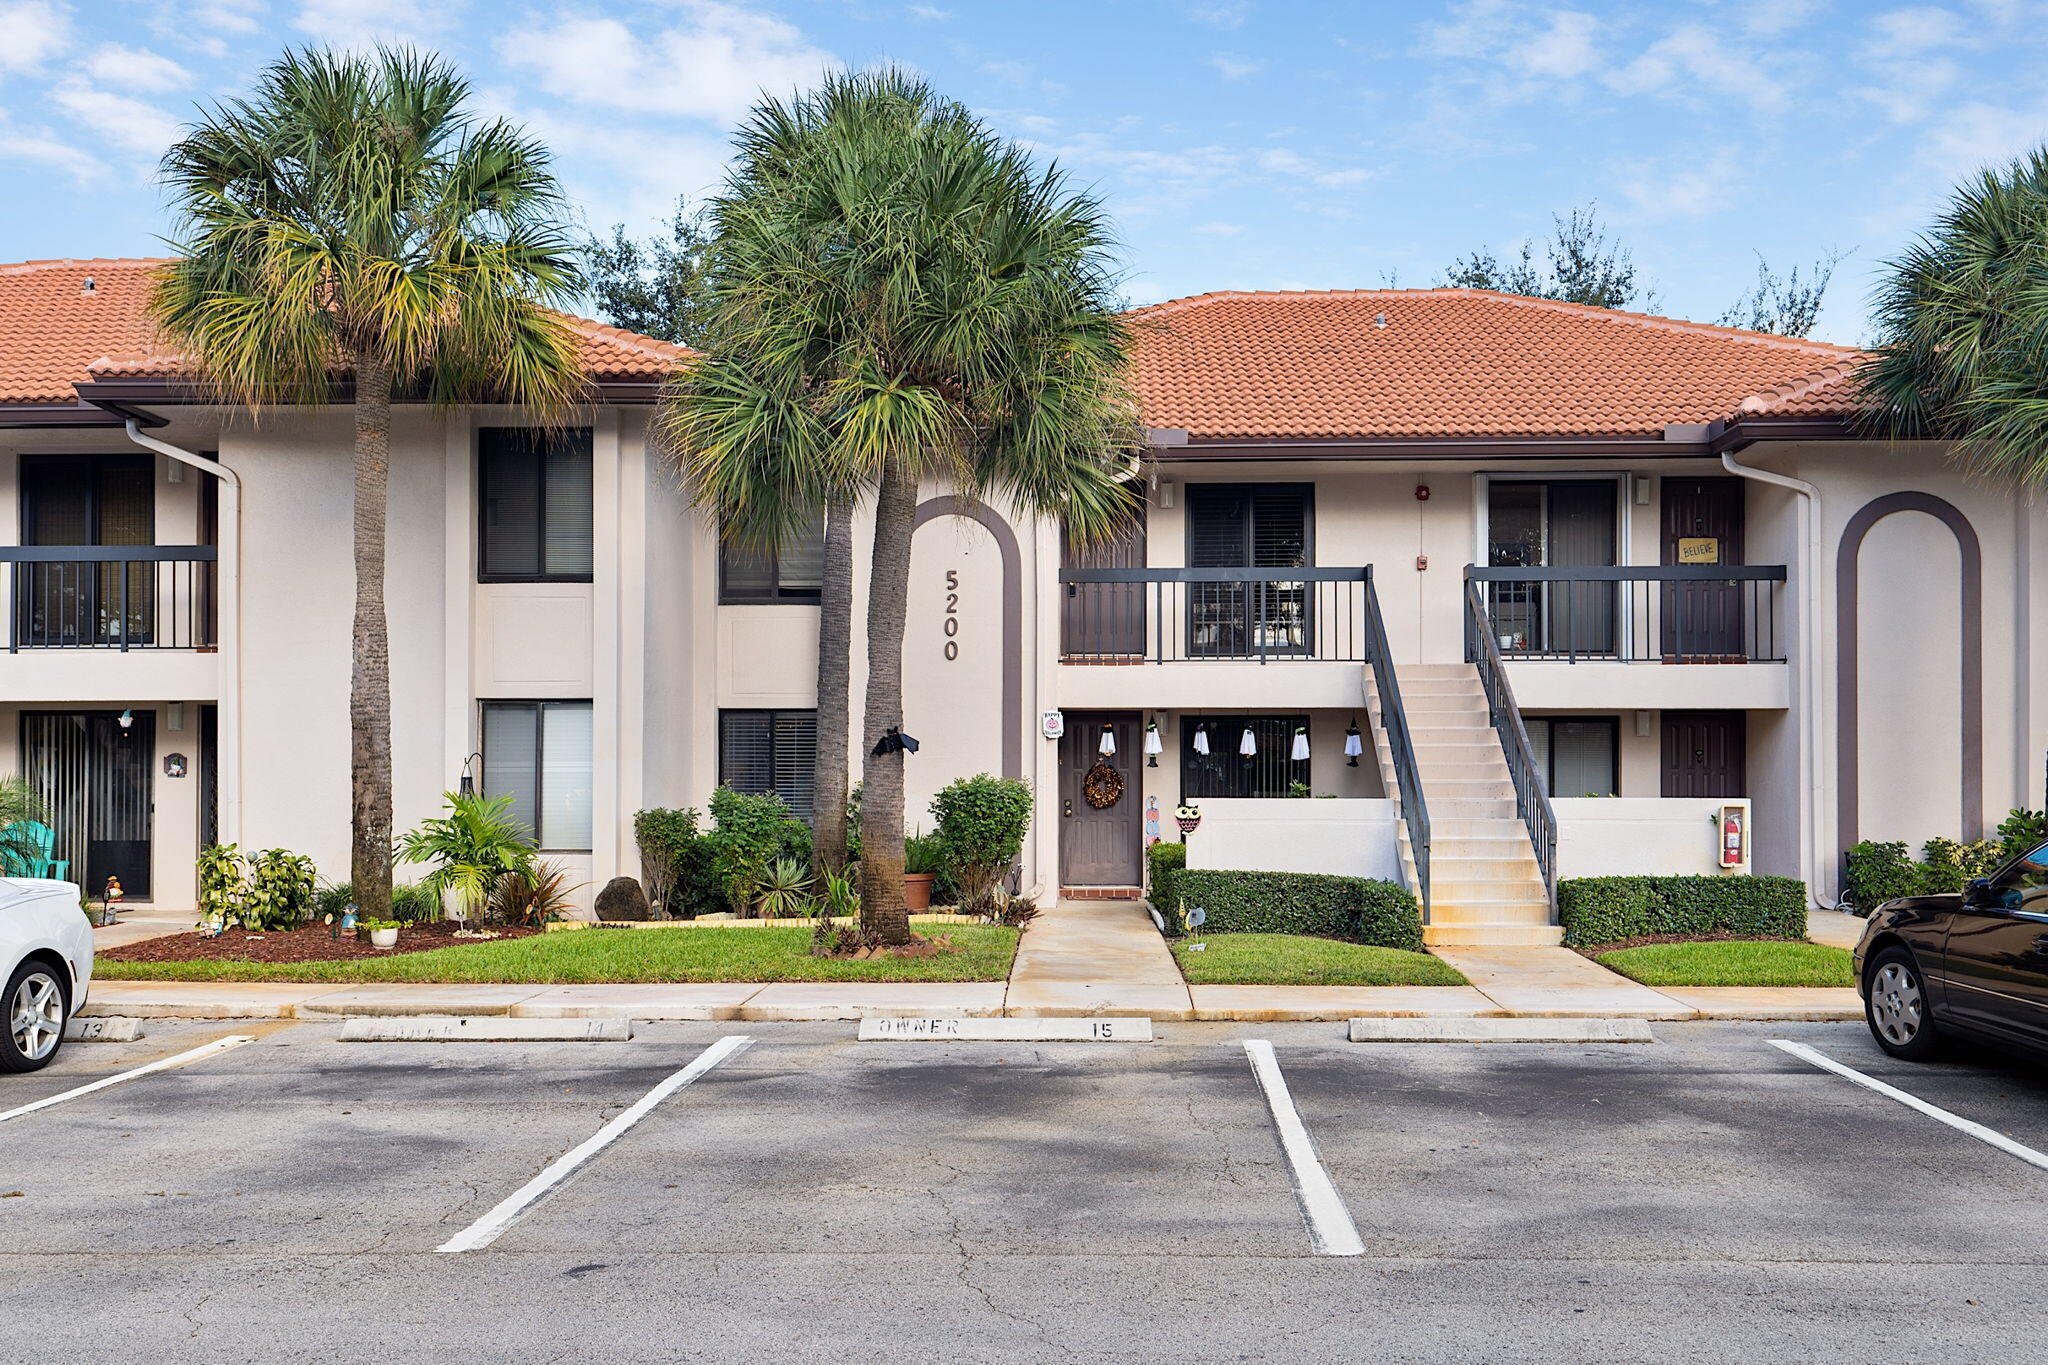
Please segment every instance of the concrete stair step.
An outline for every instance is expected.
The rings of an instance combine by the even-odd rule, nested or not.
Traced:
[[[1563,931],[1561,926],[1502,922],[1451,924],[1433,922],[1423,928],[1425,946],[1456,947],[1524,947],[1557,946],[1562,943]]]
[[[1448,885],[1511,883],[1524,886],[1532,884],[1541,889],[1540,870],[1525,846],[1517,857],[1511,849],[1497,856],[1448,856],[1432,845],[1432,877],[1435,884]]]
[[[1527,834],[1518,827],[1512,832],[1486,836],[1463,835],[1448,835],[1432,830],[1431,852],[1433,865],[1470,862],[1492,862],[1507,859],[1533,859]]]
[[[1462,780],[1423,781],[1424,800],[1433,809],[1438,799],[1449,800],[1465,799],[1482,800],[1512,800],[1514,794],[1512,783],[1505,779],[1493,780]]]
[[[1404,681],[1411,675],[1426,678],[1463,677],[1476,679],[1476,667],[1471,663],[1458,662],[1452,663],[1417,664],[1398,664],[1398,674]]]
[[[1485,906],[1491,918],[1503,907],[1543,906],[1547,917],[1547,899],[1540,877],[1534,875],[1511,881],[1469,881],[1455,882],[1446,880],[1432,862],[1431,891],[1433,904],[1468,908]]]
[[[1425,794],[1433,835],[1491,834],[1510,828],[1526,833],[1511,799],[1440,797]]]
[[[1430,760],[1418,755],[1417,767],[1425,795],[1442,783],[1453,781],[1479,781],[1497,783],[1511,783],[1512,779],[1504,759],[1497,754],[1489,761],[1484,759],[1460,760]]]

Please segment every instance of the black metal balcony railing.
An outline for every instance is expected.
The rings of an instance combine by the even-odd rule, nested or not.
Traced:
[[[10,653],[28,649],[189,650],[213,648],[217,639],[216,548],[209,546],[0,546],[0,565],[5,565],[12,616],[8,637]]]
[[[1155,663],[1199,660],[1363,662],[1365,658],[1364,608],[1367,571],[1363,568],[1297,568],[1110,568],[1061,570],[1062,659],[1070,663]]]
[[[1686,663],[1784,662],[1786,642],[1780,628],[1778,600],[1788,573],[1784,566],[1467,567],[1466,577],[1486,623],[1488,637],[1504,659]]]

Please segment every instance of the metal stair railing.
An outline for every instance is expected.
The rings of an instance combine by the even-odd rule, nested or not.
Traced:
[[[1467,568],[1465,640],[1467,661],[1475,665],[1487,698],[1490,722],[1499,737],[1515,791],[1517,811],[1526,826],[1544,883],[1550,924],[1558,923],[1556,884],[1557,821],[1538,766],[1479,592]]]
[[[1380,720],[1392,754],[1403,819],[1408,828],[1417,877],[1422,923],[1431,923],[1430,861],[1430,820],[1392,654],[1374,584],[1371,566],[1366,566],[1364,582],[1364,638],[1366,659],[1372,668],[1380,703]]]

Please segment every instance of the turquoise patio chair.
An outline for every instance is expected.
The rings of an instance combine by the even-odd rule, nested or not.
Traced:
[[[69,862],[53,858],[55,838],[54,829],[40,822],[28,821],[9,825],[0,831],[0,862],[8,875],[65,880],[68,876]]]

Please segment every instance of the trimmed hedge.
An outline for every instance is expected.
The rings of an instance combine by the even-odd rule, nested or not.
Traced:
[[[1566,945],[1599,944],[1645,935],[1730,933],[1759,938],[1802,940],[1806,935],[1806,886],[1799,879],[1767,876],[1617,876],[1571,879],[1558,882],[1558,909]]]
[[[1159,907],[1176,933],[1181,905],[1206,910],[1205,933],[1256,932],[1315,935],[1414,951],[1423,946],[1419,909],[1414,896],[1403,887],[1374,879],[1304,873],[1181,869],[1168,875],[1171,912]]]
[[[1178,932],[1176,914],[1179,901],[1176,878],[1186,867],[1186,844],[1159,841],[1148,846],[1146,852],[1149,871],[1149,896],[1152,903],[1174,932]]]

